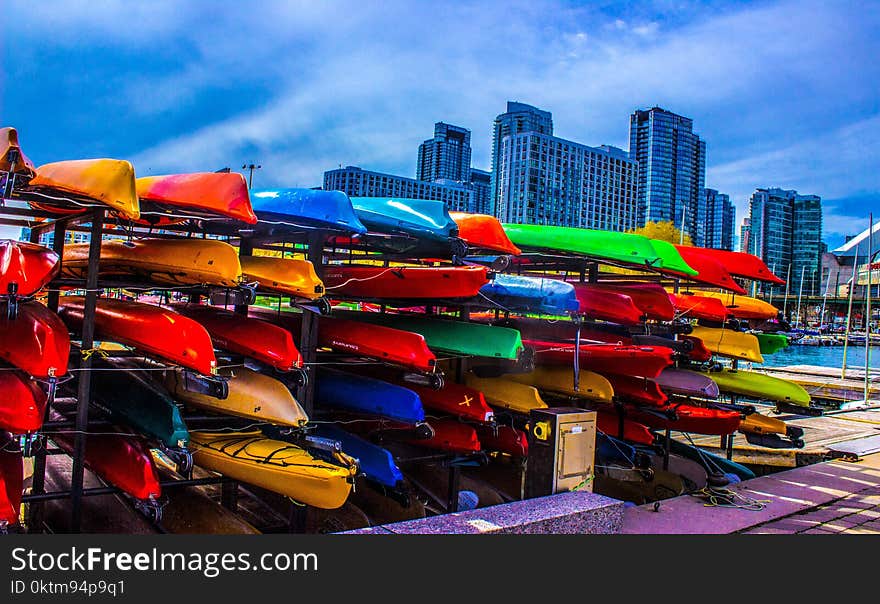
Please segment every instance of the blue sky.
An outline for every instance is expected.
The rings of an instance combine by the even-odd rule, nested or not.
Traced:
[[[253,162],[264,167],[254,175],[254,186],[319,186],[324,170],[347,164],[414,177],[418,145],[440,120],[471,128],[474,166],[488,169],[492,119],[513,99],[552,111],[556,135],[587,144],[628,147],[628,115],[635,109],[658,105],[693,118],[696,131],[708,142],[706,185],[730,194],[737,204],[739,223],[755,186],[780,186],[823,196],[827,240],[832,247],[866,227],[869,209],[880,215],[880,165],[872,148],[880,138],[880,3],[788,1],[776,2],[585,2],[537,0],[504,2],[368,2],[263,1],[258,3],[206,2],[47,1],[38,3],[6,0],[0,54],[0,123],[17,127],[25,151],[37,164],[64,159],[112,157],[132,160],[139,175],[218,169]]]

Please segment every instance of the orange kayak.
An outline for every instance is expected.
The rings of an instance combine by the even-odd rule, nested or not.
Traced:
[[[714,298],[720,300],[728,310],[731,315],[738,319],[757,319],[759,320],[776,318],[779,311],[776,307],[768,303],[758,299],[746,296],[717,292],[699,292],[699,296]]]
[[[321,280],[317,275],[311,262],[306,260],[268,256],[241,256],[239,259],[242,267],[243,279],[247,282],[258,282],[257,290],[278,293],[311,300],[321,297],[325,291]]]
[[[724,322],[731,313],[719,299],[698,295],[669,293],[670,300],[675,308],[678,315],[685,319],[693,318],[698,319],[702,319],[715,322]]]
[[[459,228],[459,237],[467,243],[470,250],[483,250],[499,252],[515,255],[521,254],[521,250],[512,243],[506,234],[499,220],[492,216],[481,214],[472,214],[461,212],[450,212],[450,215]]]
[[[240,173],[219,173],[209,172],[142,177],[136,180],[136,188],[141,206],[141,219],[137,222],[157,226],[181,222],[189,218],[229,218],[250,224],[255,224],[257,219],[250,202],[246,181]]]
[[[136,191],[134,167],[128,161],[112,159],[87,159],[55,162],[38,167],[28,186],[28,198],[30,205],[48,211],[65,214],[82,212],[87,207],[103,204],[122,217],[133,219],[139,219],[139,203]]]
[[[9,127],[0,128],[0,171],[7,172],[13,172],[30,176],[34,175],[34,165],[24,154],[21,150],[18,139],[18,134],[15,128]],[[10,159],[10,151],[13,151],[13,156],[17,154],[14,164]]]

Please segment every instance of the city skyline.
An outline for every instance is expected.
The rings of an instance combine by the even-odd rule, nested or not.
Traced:
[[[38,163],[88,157],[115,157],[132,160],[139,175],[204,170],[260,162],[254,186],[319,186],[324,170],[346,164],[394,174],[414,175],[413,153],[438,119],[472,129],[473,167],[490,169],[492,119],[511,99],[553,111],[555,136],[593,146],[606,144],[627,148],[629,113],[658,105],[690,118],[708,147],[705,185],[730,195],[737,208],[738,229],[754,188],[777,187],[814,192],[823,198],[825,238],[835,248],[880,198],[880,170],[864,143],[880,133],[880,113],[870,86],[880,67],[859,57],[875,55],[880,43],[872,34],[880,21],[880,7],[786,2],[617,2],[613,3],[515,2],[504,12],[492,4],[419,6],[391,3],[352,11],[338,4],[267,3],[263,11],[203,14],[211,4],[158,2],[140,7],[121,2],[40,6],[11,0],[6,15],[12,26],[1,41],[7,66],[0,87],[3,123],[18,128],[25,151]]]

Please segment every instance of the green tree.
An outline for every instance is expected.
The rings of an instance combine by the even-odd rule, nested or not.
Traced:
[[[648,221],[645,226],[630,230],[628,232],[644,236],[653,239],[663,240],[675,244],[679,244],[682,240],[681,231],[675,227],[672,221]],[[685,234],[683,238],[683,244],[689,246],[693,245],[690,236]]]

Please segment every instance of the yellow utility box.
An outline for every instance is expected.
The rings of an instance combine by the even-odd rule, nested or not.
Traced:
[[[596,430],[596,412],[568,407],[533,409],[530,414],[529,447],[525,479],[525,496],[529,498],[574,490],[592,490],[594,470]]]

